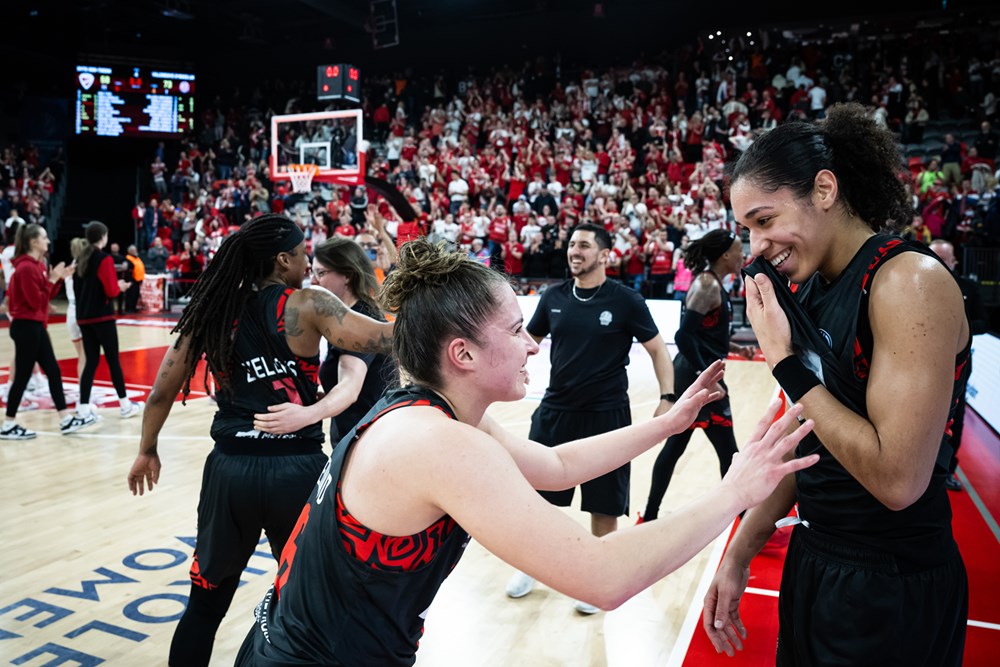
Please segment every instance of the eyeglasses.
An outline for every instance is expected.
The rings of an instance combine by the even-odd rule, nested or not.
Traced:
[[[360,246],[364,249],[374,249],[378,248],[378,244],[373,242],[369,243],[359,243]]]
[[[333,272],[332,270],[318,269],[320,270],[312,269],[312,275],[318,280],[320,280],[326,275]]]

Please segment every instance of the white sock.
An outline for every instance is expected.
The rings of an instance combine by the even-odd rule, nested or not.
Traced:
[[[8,430],[16,426],[16,422],[5,418],[3,422],[2,430]]]
[[[93,404],[83,403],[78,404],[77,410],[77,414],[82,417],[85,417],[94,414],[94,409]]]

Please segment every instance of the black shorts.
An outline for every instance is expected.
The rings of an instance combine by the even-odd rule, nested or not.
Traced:
[[[883,667],[959,667],[962,663],[968,612],[968,585],[964,563],[953,541],[943,564],[913,571],[891,554],[849,543],[798,525],[791,537],[783,572],[779,602],[779,632],[776,662],[777,667],[820,665],[825,667],[869,665]]]
[[[195,560],[191,573],[192,582],[206,588],[213,588],[226,578],[239,575],[258,546],[261,530],[265,531],[273,554],[277,560],[327,460],[327,456],[321,452],[286,456],[259,456],[226,454],[214,449],[206,459],[198,508],[198,525]]]
[[[548,408],[542,403],[532,415],[529,438],[547,446],[554,446],[582,438],[608,432],[631,424],[631,413],[628,407],[615,410],[591,412],[564,411]],[[630,463],[626,463],[622,467],[582,484],[581,489],[582,498],[581,507],[584,512],[615,516],[627,515],[629,511]],[[560,491],[538,491],[551,503],[558,506],[570,506],[576,488]]]

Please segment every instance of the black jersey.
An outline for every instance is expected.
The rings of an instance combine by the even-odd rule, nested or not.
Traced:
[[[241,314],[236,328],[235,353],[236,360],[230,389],[220,388],[217,393],[218,410],[212,423],[211,434],[217,445],[232,453],[273,455],[298,453],[322,447],[324,436],[321,424],[310,425],[290,434],[270,434],[253,429],[254,413],[266,413],[269,406],[287,402],[310,406],[316,402],[319,361],[318,355],[306,358],[296,356],[287,345],[284,329],[284,315],[286,300],[295,290],[274,284],[252,294]]]
[[[395,364],[391,357],[380,354],[364,354],[342,349],[328,344],[328,353],[320,367],[319,380],[325,392],[329,393],[338,384],[338,367],[340,358],[345,355],[359,358],[367,365],[367,371],[357,401],[331,420],[331,441],[335,443],[356,425],[359,421],[381,397],[387,388],[398,386],[398,375]],[[380,321],[386,321],[381,312],[359,299],[352,307],[354,311]]]
[[[422,532],[405,539],[406,548],[361,558],[357,548],[378,538],[362,526],[356,533],[357,522],[345,528],[338,492],[345,457],[362,432],[381,417],[394,409],[416,406],[434,406],[454,420],[450,407],[430,390],[411,386],[388,391],[357,426],[337,444],[282,554],[276,581],[256,610],[257,624],[253,632],[252,660],[241,650],[242,665],[309,665],[384,666],[413,665],[425,614],[439,588],[462,555],[470,536],[446,516]],[[454,529],[449,532],[439,529],[443,520],[450,521]]]
[[[846,406],[867,419],[866,392],[872,349],[872,336],[868,315],[869,289],[875,274],[888,260],[902,252],[916,252],[935,257],[925,246],[886,235],[870,237],[837,279],[827,284],[818,274],[803,284],[794,296],[785,286],[784,278],[759,257],[746,271],[750,276],[762,271],[773,277],[778,299],[789,318],[795,352],[818,376],[828,390]],[[798,455],[820,453],[818,464],[796,473],[799,514],[814,529],[891,553],[908,563],[936,564],[948,557],[951,544],[951,507],[944,484],[951,452],[946,428],[930,484],[922,496],[910,506],[900,511],[889,510],[863,487],[811,433],[799,444]],[[972,339],[957,359],[949,416],[950,425],[958,398],[964,393]]]
[[[542,294],[527,329],[532,336],[543,337],[552,333],[550,381],[543,400],[550,408],[568,410],[612,410],[628,406],[628,381],[626,368],[634,338],[643,344],[658,335],[658,330],[645,302],[639,293],[613,280],[607,280],[598,288],[573,290],[574,279],[552,286]]]
[[[716,360],[728,358],[733,314],[731,302],[727,291],[719,278],[710,272],[705,272],[713,277],[717,284],[721,301],[719,306],[707,313],[703,314],[698,331],[692,342],[697,348],[697,353],[705,363],[705,367]],[[690,360],[685,360],[692,366],[701,371],[704,367],[699,367]],[[678,355],[683,360],[683,352]]]

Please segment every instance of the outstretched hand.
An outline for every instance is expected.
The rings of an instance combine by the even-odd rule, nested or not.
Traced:
[[[725,369],[725,363],[721,360],[717,360],[704,370],[680,397],[666,415],[677,421],[674,426],[680,426],[676,432],[683,430],[692,424],[700,411],[704,406],[725,396],[725,391],[721,385]]]
[[[802,458],[785,461],[785,457],[815,426],[811,419],[802,423],[792,432],[788,432],[804,409],[799,403],[788,409],[783,416],[775,422],[775,417],[782,403],[781,399],[775,399],[771,404],[755,428],[750,440],[741,451],[733,455],[732,464],[722,483],[732,488],[740,499],[741,509],[753,507],[769,497],[784,476],[815,464],[820,459],[817,453]]]

